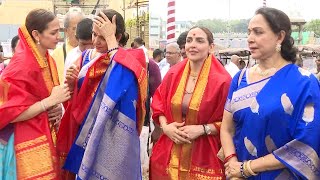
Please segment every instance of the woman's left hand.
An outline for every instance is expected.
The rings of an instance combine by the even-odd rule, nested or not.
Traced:
[[[230,161],[228,162],[224,165],[225,167],[225,174],[227,178],[227,179],[236,178],[242,178],[241,172],[240,171],[240,167],[242,163],[243,162],[234,161]]]
[[[60,121],[61,121],[62,113],[62,105],[60,104],[58,104],[54,106],[48,110],[49,121],[52,122],[54,122],[54,125],[58,127],[59,127]]]
[[[203,126],[199,125],[188,125],[178,128],[180,130],[186,133],[187,135],[188,133],[188,140],[194,140],[198,138],[200,136],[204,134],[204,131]]]

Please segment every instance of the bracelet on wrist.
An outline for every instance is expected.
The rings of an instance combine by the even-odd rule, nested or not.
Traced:
[[[247,161],[246,166],[247,169],[249,174],[252,176],[256,176],[259,174],[254,172],[253,171],[251,168],[251,164],[252,160],[248,160],[250,161]]]
[[[223,162],[225,165],[231,158],[236,157],[238,156],[234,153],[230,155],[225,158]]]
[[[42,106],[43,111],[46,111],[47,109],[47,107],[43,101],[42,99],[40,102],[41,108]]]
[[[246,175],[244,171],[244,167],[246,162],[242,162],[240,166],[240,172],[242,177],[246,179],[247,178],[249,177],[247,176]]]
[[[203,125],[204,135],[207,135],[206,129],[204,124],[203,123],[202,127]]]
[[[111,52],[119,49],[119,47],[113,47],[115,48],[108,49],[107,54],[109,54]]]

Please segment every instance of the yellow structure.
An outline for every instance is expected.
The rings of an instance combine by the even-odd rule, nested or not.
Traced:
[[[3,1],[2,5],[0,5],[0,24],[15,24],[17,25],[24,24],[25,19],[27,14],[32,10],[36,8],[41,8],[49,10],[53,12],[53,4],[52,0],[5,0],[7,1]]]

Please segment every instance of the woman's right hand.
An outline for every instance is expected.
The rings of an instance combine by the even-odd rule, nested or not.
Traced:
[[[171,140],[177,144],[191,143],[192,142],[188,140],[188,134],[187,134],[177,128],[184,126],[185,123],[184,122],[180,123],[176,122],[174,122],[163,126],[162,129],[163,129],[163,133],[167,135]]]
[[[72,94],[74,90],[75,83],[79,73],[79,69],[76,65],[72,64],[66,72],[66,77],[65,84],[68,86],[71,93]]]
[[[71,98],[71,94],[68,86],[64,85],[61,85],[53,87],[52,92],[51,90],[51,95],[47,98],[44,100],[46,101],[45,103],[48,107],[46,108],[49,108],[56,105],[57,104],[62,103],[70,99]]]

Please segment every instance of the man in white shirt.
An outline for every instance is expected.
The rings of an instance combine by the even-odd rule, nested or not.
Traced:
[[[175,65],[176,64],[181,61],[181,52],[178,44],[176,43],[168,43],[166,47],[165,57],[168,64],[165,66],[160,70],[162,79],[163,79],[165,75],[171,67]]]
[[[77,40],[78,38],[78,46],[72,49],[67,55],[65,63],[64,75],[66,74],[66,70],[73,64],[76,62],[81,55],[84,50],[93,48],[92,37],[92,26],[93,22],[91,19],[87,18],[86,18],[82,20],[77,24],[76,35]]]
[[[239,72],[240,69],[239,68],[241,58],[240,57],[236,55],[232,55],[229,64],[225,65],[225,68],[231,76],[233,78],[236,73]]]

